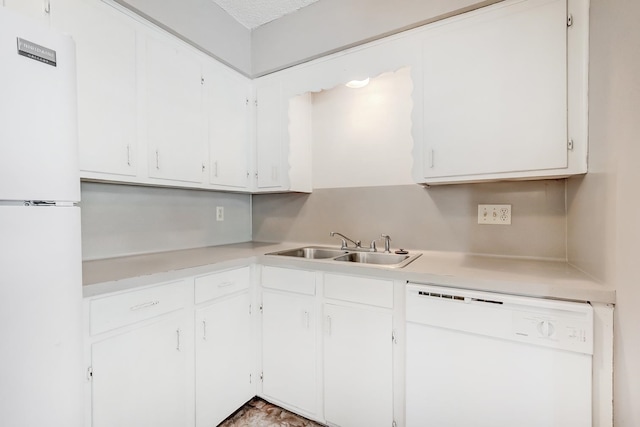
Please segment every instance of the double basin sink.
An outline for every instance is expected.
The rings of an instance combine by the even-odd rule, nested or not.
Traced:
[[[371,265],[382,267],[397,268],[402,268],[420,256],[420,253],[408,254],[410,253],[403,254],[376,252],[370,252],[365,249],[339,249],[315,246],[308,246],[299,248],[265,254],[268,255],[281,256],[311,260],[330,261]]]

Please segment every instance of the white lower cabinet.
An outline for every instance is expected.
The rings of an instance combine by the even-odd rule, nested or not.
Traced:
[[[324,277],[324,303],[323,307],[324,325],[324,364],[323,368],[324,390],[324,416],[328,424],[343,427],[388,427],[394,423],[393,380],[393,303],[394,287],[392,281],[363,277],[326,273]]]
[[[195,317],[196,334],[195,339],[195,369],[196,427],[211,427],[217,425],[256,394],[252,374],[252,363],[251,320],[249,290],[245,291],[225,299],[219,300],[210,305],[196,310]]]
[[[315,273],[311,271],[265,266],[262,270],[261,278],[262,292],[262,316],[261,321],[262,343],[262,396],[308,417],[317,418],[318,410],[318,390],[317,375],[318,359],[316,307]]]
[[[263,294],[262,332],[263,394],[268,398],[274,399],[289,406],[301,409],[307,413],[315,413],[316,397],[316,326],[314,304],[314,298],[309,296],[265,290]]]
[[[393,422],[393,395],[392,372],[393,368],[392,347],[392,312],[381,312],[366,308],[324,304],[325,325],[324,338],[324,413],[326,421],[331,424],[343,427],[390,427]]]
[[[142,426],[169,427],[188,425],[188,390],[187,353],[188,340],[186,334],[188,329],[185,320],[184,313],[180,311],[152,324],[136,328],[91,344],[92,388],[92,427],[138,427]]]

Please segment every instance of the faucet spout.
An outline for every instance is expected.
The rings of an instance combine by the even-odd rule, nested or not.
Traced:
[[[390,240],[391,240],[390,236],[385,234],[381,234],[381,237],[385,239],[384,244],[384,252],[386,253],[390,253]]]
[[[342,242],[341,245],[341,249],[346,249],[348,246],[347,242],[349,242],[353,243],[356,248],[360,248],[361,246],[361,241],[355,241],[340,233],[336,232],[330,232],[330,236],[340,236]]]

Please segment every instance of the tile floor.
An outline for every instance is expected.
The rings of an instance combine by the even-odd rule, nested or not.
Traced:
[[[221,423],[218,427],[322,427],[322,425],[292,413],[259,398],[254,398],[237,411],[237,412]]]

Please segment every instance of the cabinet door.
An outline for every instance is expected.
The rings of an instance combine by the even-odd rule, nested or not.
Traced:
[[[136,33],[133,21],[111,7],[99,1],[69,0],[55,0],[52,16],[52,24],[54,28],[72,35],[76,43],[78,97],[79,167],[82,171],[136,176],[135,158],[136,147]]]
[[[255,395],[255,390],[251,383],[252,364],[251,357],[252,353],[249,305],[249,292],[244,292],[196,311],[196,427],[208,427],[217,425]]]
[[[282,93],[281,83],[277,81],[264,85],[260,85],[256,90],[256,100],[257,104],[256,115],[256,147],[257,189],[263,189],[275,188],[283,186],[282,153],[283,145],[282,118]]]
[[[393,369],[392,350],[392,316],[390,312],[372,311],[368,309],[325,304],[324,309],[325,326],[324,353],[324,387],[325,419],[329,422],[342,427],[378,426],[385,427],[392,425],[393,419],[393,390],[392,375]]]
[[[205,76],[206,112],[208,116],[208,124],[209,158],[210,162],[209,173],[209,183],[216,185],[246,189],[249,181],[248,151],[249,137],[249,99],[250,83],[239,75],[234,75],[229,71],[218,71],[208,70]]]
[[[146,125],[149,159],[149,177],[189,182],[202,183],[206,167],[206,130],[202,106],[203,81],[201,67],[195,56],[179,45],[168,39],[161,40],[151,36],[146,39],[144,59],[146,89],[144,97],[146,116]]]
[[[187,400],[188,393],[186,361],[186,342],[184,322],[174,315],[154,324],[136,329],[95,343],[91,347],[91,355],[93,372],[92,387],[92,427],[138,427],[142,426],[171,427],[187,425],[188,421]]]
[[[266,397],[275,399],[283,403],[303,410],[309,413],[315,413],[316,395],[316,330],[313,305],[314,298],[300,295],[271,292],[265,290],[263,294],[262,344],[263,380],[263,393]]]
[[[45,25],[49,25],[49,14],[51,9],[50,0],[4,0],[4,6],[16,12],[32,19]]]
[[[499,6],[467,16],[457,17],[426,32],[423,45],[424,123],[424,177],[463,177],[501,173],[523,173],[534,170],[567,168],[567,33],[565,0],[532,0]]]

